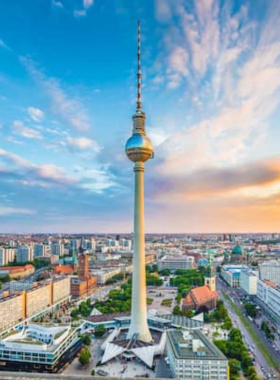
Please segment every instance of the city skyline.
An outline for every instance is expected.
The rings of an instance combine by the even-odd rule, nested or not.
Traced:
[[[276,1],[242,1],[202,1],[192,2],[160,0],[140,4],[136,1],[105,2],[100,0],[66,1],[29,0],[23,5],[20,0],[0,5],[0,232],[127,232],[132,231],[133,185],[130,166],[126,159],[124,149],[126,139],[131,131],[131,117],[135,109],[137,53],[135,47],[137,18],[142,21],[143,81],[143,104],[148,116],[147,128],[155,149],[155,159],[150,162],[146,172],[146,232],[153,233],[273,232],[278,230],[280,178],[279,136],[280,38],[275,27],[280,16],[280,4]]]

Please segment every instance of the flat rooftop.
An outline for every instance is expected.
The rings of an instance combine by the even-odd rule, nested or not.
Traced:
[[[227,360],[225,356],[219,351],[215,345],[211,342],[198,330],[188,332],[181,330],[170,330],[167,332],[168,340],[170,341],[175,357],[179,359],[192,359],[196,358],[200,360],[207,360],[212,359]]]

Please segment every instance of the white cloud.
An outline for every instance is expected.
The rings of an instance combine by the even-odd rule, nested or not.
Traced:
[[[59,116],[71,126],[75,129],[80,131],[87,130],[91,128],[91,124],[90,119],[85,107],[82,102],[78,99],[69,97],[66,92],[62,88],[60,82],[55,78],[49,78],[40,70],[36,67],[33,61],[25,57],[21,57],[21,60],[30,74],[43,88],[46,92],[50,98],[52,106],[52,112]]]
[[[22,214],[31,215],[36,213],[36,211],[35,210],[31,210],[22,208],[8,207],[4,206],[0,206],[0,214],[1,216],[5,215],[16,214]]]
[[[169,20],[171,18],[172,14],[171,6],[170,1],[166,0],[155,0],[155,12],[157,20],[165,22]]]
[[[74,10],[73,14],[74,14],[75,17],[81,17],[86,16],[86,10],[84,9],[80,10]]]
[[[181,21],[172,26],[177,32],[172,31],[173,41],[166,45],[168,56],[166,78],[168,88],[177,88],[186,82],[187,89],[184,103],[188,102],[186,117],[190,114],[195,121],[191,125],[187,118],[182,117],[178,122],[177,132],[170,135],[160,146],[155,155],[161,159],[155,163],[159,172],[164,175],[167,169],[171,176],[183,176],[206,167],[226,167],[244,162],[251,153],[259,156],[264,153],[259,151],[266,136],[270,121],[280,104],[280,39],[275,28],[275,21],[280,15],[280,3],[273,2],[268,13],[269,17],[260,24],[248,20],[248,11],[246,7],[241,7],[237,14],[233,14],[228,2],[219,12],[217,0],[196,2],[197,8],[193,15],[188,14],[183,1],[174,13]],[[182,54],[189,46],[189,57],[184,59]],[[237,38],[232,42],[232,33],[237,33]],[[182,47],[175,55],[177,46]]]
[[[51,164],[43,164],[41,165],[35,164],[25,159],[18,155],[14,154],[0,148],[0,160],[8,164],[8,170],[13,169],[13,173],[17,173],[23,176],[27,179],[28,178],[26,185],[33,185],[37,184],[40,186],[45,187],[51,184],[56,184],[65,185],[77,182],[74,178],[66,174],[64,168],[59,167]]]
[[[10,50],[10,49],[1,38],[0,40],[0,47],[5,48],[5,49]]]
[[[68,147],[70,150],[83,150],[90,149],[94,151],[95,152],[99,152],[100,150],[100,148],[96,141],[86,137],[67,137],[67,141]]]
[[[188,70],[187,66],[188,62],[188,54],[186,50],[180,46],[176,46],[172,51],[169,57],[169,66],[170,70],[183,76],[187,76],[188,74]]]
[[[75,9],[73,13],[76,18],[77,16],[77,18],[86,16],[89,9],[94,3],[94,0],[83,0],[82,3],[82,5],[80,9]]]
[[[32,107],[28,107],[27,111],[28,113],[28,114],[33,121],[38,122],[42,121],[42,120],[44,117],[44,112],[41,110],[37,108]]]
[[[41,139],[43,138],[39,131],[36,130],[29,127],[25,126],[23,122],[18,120],[15,120],[13,123],[13,131],[17,136],[21,136],[30,139]]]
[[[64,8],[63,4],[59,1],[53,0],[52,5],[59,8]]]
[[[87,9],[93,5],[94,1],[92,0],[83,0],[83,5],[85,9]]]

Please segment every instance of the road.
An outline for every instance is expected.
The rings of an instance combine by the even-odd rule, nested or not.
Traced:
[[[224,292],[229,295],[229,296],[240,310],[244,313],[240,306],[239,300],[238,300],[234,290],[226,286],[221,279],[217,277],[217,290],[220,297],[224,302],[227,309],[230,317],[234,325],[240,329],[241,331],[244,342],[250,351],[254,353],[256,369],[260,378],[265,379],[273,378],[279,378],[275,371],[272,370],[260,351],[258,349],[256,346],[256,342],[254,342],[250,335],[245,328],[239,318],[235,313],[230,304],[224,296],[223,293]],[[258,336],[261,343],[266,344],[264,341],[264,337],[258,329],[252,323],[252,327],[255,328],[256,332]],[[269,351],[271,349],[268,347]]]

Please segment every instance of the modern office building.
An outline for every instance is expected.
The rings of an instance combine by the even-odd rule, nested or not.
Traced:
[[[64,253],[64,245],[60,243],[52,243],[51,247],[51,251],[52,255],[58,255],[59,257],[63,255]]]
[[[166,256],[158,262],[159,270],[166,269],[166,268],[172,270],[170,271],[174,271],[180,269],[192,269],[194,266],[194,258],[191,256],[179,256],[175,257],[171,256]]]
[[[221,276],[230,286],[235,288],[240,287],[240,277],[241,271],[248,271],[249,269],[250,268],[244,265],[224,265],[221,270],[220,276],[221,274]]]
[[[48,250],[48,245],[41,243],[39,243],[34,245],[34,251],[33,256],[34,258],[38,257],[42,257],[46,255]]]
[[[200,380],[204,379],[219,380],[229,380],[229,373],[228,360],[217,348],[214,344],[207,339],[200,330],[174,330],[176,329],[167,331],[167,337],[166,350],[167,358],[173,377],[185,380]]]
[[[259,272],[259,276],[261,280],[267,280],[275,282],[279,287],[280,285],[280,261],[278,260],[271,260],[259,264],[258,268]]]
[[[275,282],[267,280],[258,280],[257,285],[257,298],[275,315],[280,321],[280,289],[279,287]]]
[[[19,263],[25,263],[33,260],[33,251],[28,245],[22,244],[24,245],[19,245],[17,248],[17,256],[16,261]]]
[[[14,330],[6,337],[2,338],[0,345],[0,370],[5,371],[40,372],[57,372],[73,359],[82,346],[81,340],[79,337],[79,330],[66,325],[54,326],[44,326],[36,324],[28,324],[20,329]]]
[[[241,271],[240,276],[240,287],[249,295],[256,295],[257,293],[257,289],[258,273],[257,271],[253,271],[249,270],[247,271]]]

